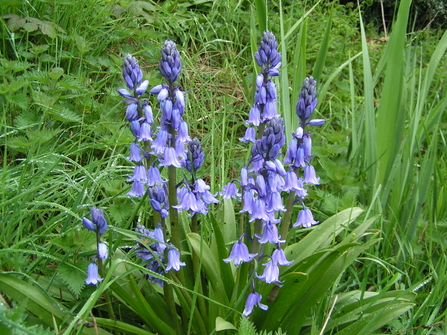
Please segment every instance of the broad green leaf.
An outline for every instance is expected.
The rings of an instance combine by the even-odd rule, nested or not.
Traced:
[[[378,161],[379,175],[378,184],[383,184],[387,179],[400,146],[403,129],[405,122],[405,107],[403,103],[405,98],[404,81],[404,50],[406,38],[406,31],[411,0],[401,0],[396,22],[393,24],[393,28],[388,45],[389,54],[382,95],[377,113],[376,142],[376,150]]]
[[[267,12],[265,0],[255,0],[255,5],[256,11],[258,18],[259,29],[261,33],[267,30],[267,22],[268,20],[266,12]]]
[[[102,318],[95,318],[95,322],[99,325],[103,326],[109,329],[113,329],[118,331],[122,333],[123,334],[130,335],[134,334],[137,335],[154,335],[156,334],[146,330],[145,330],[140,327],[135,326],[128,323],[115,320],[108,319]]]
[[[225,243],[226,244],[230,243],[236,240],[238,237],[236,234],[236,219],[234,209],[234,205],[231,199],[223,199],[224,207],[224,214],[223,221],[219,224]]]
[[[27,22],[23,25],[23,29],[28,32],[32,32],[37,30],[38,29],[38,25],[35,23],[31,22]]]
[[[290,245],[284,249],[288,260],[295,260],[295,264],[304,259],[312,255],[317,250],[327,247],[339,233],[343,230],[360,215],[363,211],[362,209],[354,207],[354,208],[347,209],[329,218],[319,225],[310,233],[299,242],[291,245]]]
[[[316,81],[319,82],[322,74],[325,62],[328,53],[332,24],[332,18],[334,11],[334,7],[335,3],[333,3],[331,8],[329,17],[327,22],[325,31],[316,62],[315,63],[313,71],[313,76]]]
[[[48,293],[31,278],[21,273],[9,272],[4,272],[0,274],[0,291],[5,293],[14,300],[21,301],[28,298],[27,309],[35,315],[49,326],[53,327],[53,316],[57,319],[59,324],[70,318],[70,313],[47,294]]]
[[[220,317],[217,317],[216,320],[216,331],[229,330],[237,330],[237,328],[231,323],[227,321]]]
[[[326,331],[348,325],[353,322],[360,319],[365,315],[376,312],[391,305],[406,304],[411,303],[415,300],[416,294],[412,292],[402,291],[375,292],[364,292],[356,290],[340,294],[336,296],[338,299],[336,303],[334,311],[328,324],[327,323]]]
[[[217,253],[219,267],[222,274],[222,278],[227,295],[227,296],[231,296],[234,286],[234,282],[233,275],[231,270],[231,266],[222,260],[229,256],[229,252],[226,247],[224,238],[220,228],[214,216],[210,214],[210,218],[213,226],[214,231],[213,238],[214,244],[211,246],[212,250],[214,245]]]
[[[224,304],[228,304],[228,298],[226,294],[221,274],[217,262],[221,261],[214,256],[209,248],[206,243],[201,243],[201,238],[198,234],[194,233],[190,233],[186,235],[188,241],[195,252],[202,255],[202,261],[203,267],[207,277],[208,281],[213,288],[214,293],[218,296],[219,302]]]
[[[337,332],[337,335],[350,335],[354,334],[363,335],[370,334],[398,317],[410,309],[415,305],[409,302],[403,302],[397,301],[397,302],[385,304],[384,306],[374,313],[368,314],[339,332]]]

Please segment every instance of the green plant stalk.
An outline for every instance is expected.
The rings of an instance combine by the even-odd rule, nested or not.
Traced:
[[[106,301],[106,304],[110,319],[114,320],[116,319],[114,313],[108,289],[107,288],[104,292],[104,297]],[[101,278],[105,278],[105,272],[104,265],[102,260],[99,256],[98,259],[98,263],[99,273],[101,277]],[[100,242],[100,236],[99,231],[96,232],[96,236],[97,246],[98,246]]]
[[[194,277],[196,281],[197,285],[197,292],[203,295],[203,291],[201,273],[201,268],[199,255],[195,252],[192,253],[192,258]],[[200,315],[201,315],[203,319],[207,320],[207,315],[205,302],[202,297],[198,296],[197,299],[200,311]],[[197,216],[198,215],[194,214],[191,219],[192,226],[191,227],[192,232],[197,233],[198,231],[198,223]]]
[[[194,316],[194,320],[196,321],[199,328],[201,334],[207,334],[206,327],[203,320],[205,319],[206,321],[206,315],[202,314],[196,309],[195,308],[193,312]],[[186,292],[188,291],[184,290],[180,289],[180,293],[184,296],[183,297],[192,309],[193,307],[193,302],[191,296]],[[173,275],[172,274],[172,279],[180,285],[182,285],[177,276]]]
[[[296,192],[295,191],[291,191],[288,195],[287,199],[286,210],[282,219],[280,227],[280,235],[283,239],[287,239],[287,238],[289,230],[293,208],[295,197]],[[286,244],[282,244],[284,249],[288,241],[286,240]]]
[[[182,333],[180,326],[180,324],[177,319],[176,306],[174,298],[174,294],[172,285],[165,283],[163,287],[164,299],[169,308],[170,313],[172,318],[173,326],[177,334],[177,335],[181,335]],[[171,274],[167,272],[166,276],[171,279],[173,279]]]

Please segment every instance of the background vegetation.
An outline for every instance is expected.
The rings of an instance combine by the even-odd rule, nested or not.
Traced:
[[[37,279],[48,295],[57,296],[75,313],[85,304],[94,289],[83,285],[85,274],[70,267],[87,268],[86,256],[93,254],[91,236],[80,229],[81,219],[92,205],[106,209],[111,224],[119,228],[134,229],[137,204],[125,196],[130,187],[125,180],[132,170],[126,159],[132,136],[128,130],[117,88],[123,87],[121,76],[122,57],[129,52],[138,58],[147,79],[154,84],[159,82],[158,65],[159,49],[165,39],[173,39],[177,44],[183,59],[182,88],[189,90],[186,116],[192,134],[200,139],[207,156],[208,178],[213,193],[238,173],[248,152],[238,140],[245,130],[244,121],[252,103],[255,68],[252,55],[264,26],[275,33],[289,58],[284,61],[280,86],[282,112],[291,114],[303,77],[312,74],[319,80],[318,116],[328,121],[314,138],[322,186],[313,191],[311,208],[317,211],[316,219],[321,221],[346,208],[358,206],[380,216],[370,233],[382,238],[346,269],[331,293],[352,290],[386,292],[391,289],[417,293],[414,307],[382,329],[382,333],[445,334],[447,277],[446,243],[447,231],[445,138],[447,97],[445,92],[447,36],[442,29],[446,11],[442,1],[416,1],[400,19],[396,11],[385,20],[386,32],[374,0],[360,8],[368,14],[363,19],[354,3],[341,4],[336,1],[300,1],[268,2],[265,22],[259,22],[259,8],[249,1],[163,1],[159,2],[88,0],[5,0],[0,5],[0,100],[1,116],[0,268]],[[29,300],[2,294],[0,306],[0,324],[18,329],[29,334],[46,333],[36,316],[25,313]],[[329,293],[314,311],[315,323],[324,323],[323,307],[331,304]],[[421,8],[428,8],[433,11],[420,16]],[[309,232],[301,231],[296,238],[301,238]]]

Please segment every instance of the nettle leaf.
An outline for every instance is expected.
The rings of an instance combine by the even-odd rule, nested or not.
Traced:
[[[16,72],[20,72],[24,71],[33,66],[33,64],[26,62],[15,62],[13,65],[13,71]]]
[[[51,240],[51,243],[59,247],[63,250],[69,253],[76,253],[82,250],[87,250],[92,248],[96,243],[96,239],[95,234],[85,229],[80,230],[73,230],[69,232],[63,234]]]
[[[64,73],[64,69],[59,67],[55,67],[54,69],[53,67],[49,73],[49,77],[54,81],[58,80]]]
[[[28,32],[32,32],[38,30],[38,25],[36,23],[32,22],[27,22],[23,25],[23,29]]]
[[[24,136],[19,136],[15,137],[10,137],[6,142],[6,146],[9,148],[14,149],[22,153],[27,153],[32,143]]]
[[[21,28],[26,24],[26,20],[23,18],[22,18],[15,14],[8,14],[3,17],[7,19],[8,19],[7,25],[9,29],[13,32],[16,31]]]
[[[255,335],[257,334],[256,329],[253,323],[249,321],[249,319],[245,317],[241,317],[239,326],[238,335]]]
[[[29,106],[31,102],[31,99],[25,94],[13,94],[15,95],[10,95],[6,96],[7,101],[12,104],[16,105],[22,109],[27,109]]]
[[[26,128],[30,126],[40,124],[41,120],[41,116],[37,115],[37,113],[29,112],[27,113],[23,113],[18,116],[14,119],[14,126],[17,128]]]
[[[91,46],[92,42],[88,42],[83,36],[78,35],[74,35],[71,37],[73,41],[74,40],[78,49],[81,53],[85,53],[91,50]]]
[[[47,113],[52,115],[52,117],[56,120],[64,122],[75,122],[79,123],[83,120],[82,119],[79,115],[72,111],[64,107],[60,106],[54,106],[54,108],[48,109]]]
[[[41,144],[49,141],[58,135],[61,131],[60,129],[52,129],[54,130],[48,129],[42,129],[40,130],[28,131],[27,135],[30,142],[34,144],[39,143]]]
[[[11,81],[9,86],[10,90],[10,91],[15,92],[19,90],[25,86],[29,84],[29,82],[25,79],[23,77],[19,77],[15,80]]]
[[[102,180],[100,183],[102,187],[104,187],[105,190],[112,195],[115,195],[121,193],[123,189],[123,182],[120,180],[112,179],[108,179],[110,180]]]
[[[65,34],[65,30],[52,22],[48,21],[41,21],[40,25],[40,29],[43,34],[48,36],[51,38],[56,38],[57,36],[57,32],[59,32]]]
[[[86,90],[86,87],[84,83],[82,83],[75,78],[70,76],[64,76],[59,83],[60,86],[67,89],[84,90]]]
[[[60,277],[67,285],[70,291],[74,294],[77,299],[82,290],[85,285],[85,280],[87,276],[86,274],[86,270],[88,266],[88,263],[84,261],[80,261],[75,264],[69,263],[64,263],[60,264],[58,268],[58,272]]]
[[[44,84],[48,84],[50,81],[50,77],[48,73],[49,72],[39,71],[33,71],[26,74],[24,74],[24,77],[29,80],[34,80]]]
[[[131,215],[134,210],[134,205],[127,201],[126,202],[115,204],[110,205],[109,210],[109,212],[108,210],[110,216],[114,221],[118,223],[126,221]]]

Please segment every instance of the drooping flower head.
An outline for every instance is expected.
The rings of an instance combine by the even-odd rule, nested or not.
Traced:
[[[251,314],[255,306],[258,305],[258,307],[264,310],[268,310],[268,306],[261,303],[262,298],[261,294],[257,293],[258,292],[253,292],[248,295],[246,302],[245,308],[243,312],[243,316],[247,317]]]
[[[240,240],[234,244],[232,249],[228,258],[224,259],[224,262],[228,263],[232,261],[235,263],[233,264],[237,266],[244,262],[249,262],[258,254],[250,254],[248,250],[248,247]]]
[[[93,262],[88,265],[87,273],[88,275],[86,280],[85,281],[86,284],[89,285],[95,285],[102,281],[104,279],[100,277],[98,271],[98,267],[96,263]]]

